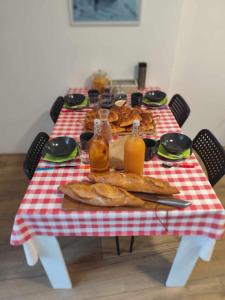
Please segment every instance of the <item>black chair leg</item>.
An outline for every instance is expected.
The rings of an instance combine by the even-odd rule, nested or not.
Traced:
[[[120,250],[119,237],[117,236],[115,237],[116,241],[116,246],[117,254],[119,257],[120,254]]]
[[[133,249],[134,240],[134,236],[131,236],[130,245],[129,252],[132,253]]]

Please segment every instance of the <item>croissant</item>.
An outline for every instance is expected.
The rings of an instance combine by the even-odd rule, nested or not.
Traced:
[[[87,204],[95,206],[142,206],[144,203],[144,201],[132,195],[124,189],[113,186],[103,183],[90,184],[82,183],[68,183],[57,188],[66,195],[75,200]]]
[[[170,195],[179,193],[177,188],[170,185],[167,181],[163,181],[163,180],[150,177],[146,177],[130,173],[107,172],[109,173],[98,174],[96,173],[89,173],[88,178],[93,182],[105,183],[122,188],[128,191],[139,192],[144,192],[158,194],[166,194]]]

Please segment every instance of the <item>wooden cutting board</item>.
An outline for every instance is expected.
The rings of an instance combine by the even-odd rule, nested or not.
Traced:
[[[156,211],[154,210],[160,211],[158,210],[169,211],[177,209],[175,208],[170,206],[158,204],[157,203],[149,202],[145,201],[145,202],[144,206],[140,207],[111,207],[93,206],[79,202],[73,199],[66,195],[65,195],[62,202],[62,209],[68,211],[117,211],[115,210],[122,211],[141,211],[145,210]]]

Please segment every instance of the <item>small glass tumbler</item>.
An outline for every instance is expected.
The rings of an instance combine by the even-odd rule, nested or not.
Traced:
[[[88,164],[90,163],[89,158],[89,154],[88,150],[84,149],[83,150],[80,143],[79,153],[80,159],[82,164]]]
[[[138,92],[134,92],[136,93],[132,93],[131,96],[131,106],[133,107],[137,106],[141,106],[143,97],[143,94]]]
[[[143,141],[144,139],[145,147],[146,147],[145,150],[145,161],[148,161],[152,159],[156,152],[156,141],[152,139],[144,138]]]
[[[91,89],[88,91],[89,105],[92,108],[97,108],[99,105],[99,91],[96,89]]]
[[[93,133],[91,132],[84,132],[80,135],[79,152],[81,163],[85,164],[89,164],[90,163],[89,159],[89,155],[88,148],[90,139],[93,137]]]
[[[100,107],[102,108],[109,109],[113,106],[114,102],[111,94],[107,93],[103,93],[100,100]]]

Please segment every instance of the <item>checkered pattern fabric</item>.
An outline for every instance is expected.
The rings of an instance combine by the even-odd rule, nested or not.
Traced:
[[[144,165],[144,174],[169,181],[180,190],[180,194],[175,197],[189,201],[193,204],[188,208],[169,211],[156,210],[150,211],[100,211],[62,211],[61,204],[63,195],[56,190],[59,185],[71,181],[79,181],[86,180],[86,176],[89,172],[89,166],[81,164],[79,158],[63,164],[67,165],[72,164],[73,168],[43,169],[56,164],[41,161],[28,187],[23,200],[16,215],[11,237],[11,245],[19,245],[30,239],[34,235],[65,236],[130,236],[175,235],[179,236],[186,235],[195,235],[206,236],[216,239],[222,237],[225,227],[225,211],[193,153],[187,162],[195,163],[196,167],[190,169],[176,168],[167,169],[162,167],[162,161],[156,157]],[[65,135],[78,139],[83,129],[83,122],[87,109],[78,112],[63,108],[50,138]],[[170,110],[166,107],[162,109],[154,109],[153,114],[157,121],[157,128],[156,135],[152,138],[158,138],[166,132],[181,132]],[[85,89],[70,89],[68,93],[87,93]]]

